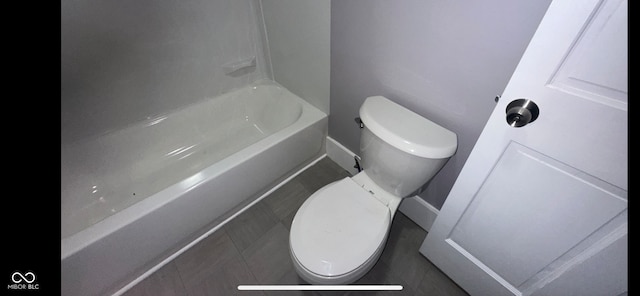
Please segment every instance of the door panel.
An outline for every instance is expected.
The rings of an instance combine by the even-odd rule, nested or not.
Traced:
[[[515,142],[511,142],[452,230],[447,240],[449,244],[455,244],[484,265],[511,286],[519,287],[592,234],[597,235],[597,230],[623,212],[627,206],[625,191],[611,185],[525,147]],[[511,186],[531,179],[537,180],[542,186],[531,184],[527,186]],[[499,205],[509,211],[496,211],[495,205]],[[497,249],[505,249],[509,252],[493,252]]]
[[[627,93],[628,85],[627,72],[618,71],[627,67],[627,42],[619,42],[626,39],[628,33],[626,21],[627,5],[626,1],[610,1],[602,4],[601,8],[597,10],[592,22],[589,22],[575,41],[566,59],[561,63],[548,86],[556,89],[623,110],[627,110]]]
[[[626,260],[628,202],[627,187],[627,2],[623,0],[554,0],[551,4],[486,125],[420,249],[422,253],[463,288],[473,295],[619,295],[627,291]],[[538,119],[517,129],[506,122],[506,109],[509,102],[522,98],[534,101],[540,110]]]

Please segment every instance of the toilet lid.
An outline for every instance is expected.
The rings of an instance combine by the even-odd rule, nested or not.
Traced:
[[[324,276],[338,276],[353,271],[368,260],[385,240],[390,224],[390,214],[389,209],[351,179],[348,177],[325,186],[317,191],[305,201],[296,214],[291,227],[290,241],[292,253],[304,267],[314,273]]]

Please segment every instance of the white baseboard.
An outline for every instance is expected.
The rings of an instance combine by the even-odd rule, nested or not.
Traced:
[[[326,146],[326,153],[329,158],[335,162],[344,169],[353,175],[357,174],[358,170],[354,167],[355,163],[354,158],[355,154],[347,148],[340,144],[340,143],[329,137],[327,137]]]
[[[414,197],[406,198],[400,203],[399,211],[408,217],[418,225],[426,231],[429,232],[435,220],[439,213],[439,210],[433,206],[423,199],[417,196],[412,196]]]
[[[413,196],[402,201],[398,210],[401,212],[426,231],[429,232],[432,225],[439,212],[439,210],[418,196]],[[327,137],[326,146],[326,152],[328,157],[353,175],[358,173],[357,169],[354,168],[355,162],[354,158],[355,154],[351,151],[330,137]]]

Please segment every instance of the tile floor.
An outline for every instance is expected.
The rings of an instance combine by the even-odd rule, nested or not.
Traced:
[[[296,273],[289,256],[288,243],[289,228],[297,209],[307,197],[324,185],[350,175],[326,156],[314,165],[256,204],[215,232],[126,292],[124,296],[147,295],[186,295],[190,296],[203,295],[468,295],[417,251],[427,233],[400,212],[396,213],[385,248],[379,260],[372,270],[354,284],[391,284],[403,286],[403,291],[237,291],[237,286],[241,284],[306,284]]]

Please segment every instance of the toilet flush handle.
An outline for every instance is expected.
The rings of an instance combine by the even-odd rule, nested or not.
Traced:
[[[355,119],[354,117],[355,122],[358,124],[361,129],[364,128],[364,124],[360,117],[356,117]]]

